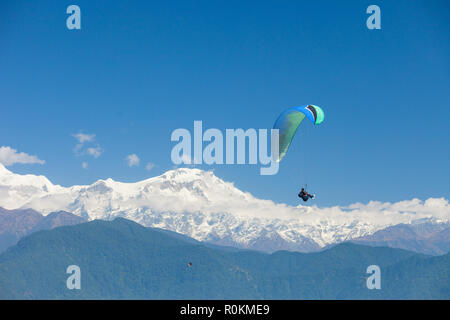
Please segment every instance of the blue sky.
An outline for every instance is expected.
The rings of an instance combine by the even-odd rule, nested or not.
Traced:
[[[177,128],[193,129],[193,120],[202,120],[204,128],[271,128],[277,116],[285,109],[296,105],[315,104],[323,107],[326,117],[321,127],[308,127],[306,142],[297,135],[276,176],[259,176],[259,166],[200,166],[201,169],[214,169],[216,175],[259,197],[294,205],[298,203],[297,190],[306,178],[311,191],[317,194],[316,204],[320,206],[341,205],[372,200],[397,201],[406,199],[450,196],[449,102],[450,98],[450,13],[448,1],[180,1],[160,2],[147,1],[2,1],[0,5],[0,104],[2,119],[0,129],[0,146],[7,146],[45,160],[45,164],[15,164],[9,167],[13,172],[42,174],[60,185],[87,184],[110,177],[120,181],[136,181],[160,174],[172,168],[170,133]],[[77,143],[73,133],[95,134],[95,140],[84,146],[102,149],[100,157],[73,153]],[[81,7],[82,30],[66,29],[66,9],[71,3]],[[365,10],[372,3],[381,7],[381,30],[367,30]],[[135,153],[140,159],[140,166],[129,167],[125,157]],[[156,165],[150,172],[144,168],[149,161]]]

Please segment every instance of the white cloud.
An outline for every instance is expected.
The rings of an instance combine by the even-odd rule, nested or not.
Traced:
[[[88,154],[94,157],[94,158],[98,158],[103,152],[103,150],[99,147],[101,146],[98,146],[94,148],[93,147],[89,148],[86,150],[87,154]]]
[[[78,140],[80,144],[84,144],[86,142],[93,142],[95,139],[95,134],[87,134],[79,133],[77,134],[72,134],[72,136]]]
[[[0,148],[0,161],[3,165],[8,166],[18,163],[25,164],[43,164],[46,162],[45,161],[38,158],[37,156],[33,155],[29,155],[23,152],[17,152],[17,150],[12,148],[8,146],[3,146],[1,147]]]
[[[129,167],[136,166],[138,166],[140,162],[140,161],[139,157],[135,154],[131,154],[127,156],[126,159]]]
[[[86,162],[82,162],[82,167],[83,169],[87,169],[88,165],[88,163]]]
[[[150,162],[148,163],[147,163],[146,167],[145,167],[147,171],[149,171],[155,167],[155,164],[154,164]]]
[[[72,134],[73,137],[78,140],[79,143],[75,146],[74,150],[73,150],[76,156],[80,156],[87,155],[93,156],[94,158],[98,158],[103,153],[103,149],[97,144],[95,147],[93,146],[86,148],[85,147],[86,144],[92,144],[95,140],[96,135],[94,134],[90,134],[78,133],[76,134]]]

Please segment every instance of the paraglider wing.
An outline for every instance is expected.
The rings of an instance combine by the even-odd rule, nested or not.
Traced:
[[[277,160],[280,161],[283,159],[287,152],[293,138],[299,126],[304,119],[307,118],[315,125],[322,123],[324,119],[324,114],[323,110],[319,107],[314,105],[308,105],[304,106],[298,107],[293,107],[284,111],[278,118],[275,123],[273,128],[279,130],[279,155]]]

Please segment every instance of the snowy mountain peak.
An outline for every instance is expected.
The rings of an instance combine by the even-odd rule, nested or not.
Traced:
[[[12,172],[7,169],[0,163],[0,186],[6,186],[10,187],[15,186],[26,188],[29,187],[38,189],[42,189],[44,192],[53,191],[60,186],[55,186],[44,176],[40,175],[38,176],[29,174],[25,175],[16,174]]]
[[[0,164],[0,176],[7,175],[9,175],[13,173],[7,169],[1,162]]]
[[[191,182],[199,180],[212,179],[218,179],[213,173],[212,171],[204,171],[199,169],[191,168],[177,168],[179,169],[170,170],[158,177],[152,179],[160,179],[168,181],[177,182]]]
[[[208,241],[225,245],[234,245],[247,248],[257,248],[270,242],[273,248],[295,250],[307,250],[316,249],[330,244],[368,235],[392,225],[403,223],[408,224],[420,222],[448,222],[450,218],[450,205],[445,198],[430,199],[423,201],[416,199],[394,203],[371,202],[367,204],[355,204],[344,208],[336,207],[324,208],[299,206],[295,207],[256,198],[249,193],[241,191],[230,182],[223,181],[212,172],[188,168],[181,168],[168,171],[161,175],[133,183],[124,183],[110,179],[96,181],[93,185],[65,187],[54,185],[46,178],[42,176],[14,174],[1,165],[0,170],[0,206],[8,209],[31,208],[45,214],[55,211],[67,211],[87,219],[104,219],[108,220],[120,217],[128,218],[144,225],[166,229],[181,233],[202,241]]]

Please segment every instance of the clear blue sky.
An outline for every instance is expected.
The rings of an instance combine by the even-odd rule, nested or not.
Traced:
[[[306,177],[319,206],[342,205],[373,200],[396,201],[414,198],[450,197],[450,104],[450,5],[448,1],[118,1],[4,1],[0,2],[0,144],[34,155],[47,162],[43,165],[14,165],[9,168],[15,172],[42,174],[60,185],[89,184],[98,179],[111,177],[120,181],[135,181],[157,175],[172,168],[170,133],[177,128],[192,128],[194,120],[202,120],[205,128],[271,128],[278,114],[288,107],[314,103],[324,109],[326,117],[321,127],[309,127],[307,143],[296,137],[276,176],[259,176],[259,166],[201,166],[200,169],[213,169],[218,176],[259,197],[290,204],[298,203],[297,190]],[[96,159],[88,155],[76,156],[73,151],[77,142],[72,135],[79,132],[97,135],[93,146],[99,145],[105,151]],[[81,7],[82,29],[70,31],[66,27],[66,9],[71,3]],[[373,3],[381,7],[381,30],[367,30],[365,9]],[[124,157],[136,153],[142,161],[138,167],[128,167]],[[150,172],[144,168],[148,161],[157,165]],[[87,170],[81,167],[83,160],[89,164]],[[307,164],[307,174],[302,166],[303,159]]]

